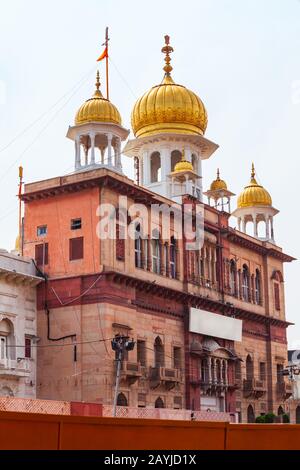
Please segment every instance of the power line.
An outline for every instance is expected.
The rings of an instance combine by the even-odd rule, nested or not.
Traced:
[[[96,68],[94,66],[93,69],[89,71],[88,75],[86,75],[79,80],[72,88],[61,97],[49,108],[45,111],[37,118],[28,125],[9,142],[4,147],[0,148],[0,153],[4,152],[4,151],[12,145],[17,139],[21,137],[36,124],[45,116],[50,112],[71,92],[92,73],[90,72]]]
[[[8,168],[0,178],[0,183],[10,171],[21,159],[27,152],[35,143],[39,138],[47,129],[49,127],[59,114],[71,100],[75,94],[76,94],[87,79],[90,76],[91,72],[89,72],[88,76],[85,77],[85,80],[80,82],[80,84],[70,96],[64,103],[55,113],[50,120],[48,120],[44,127],[40,130],[36,136],[31,142],[21,153],[17,158]],[[92,70],[94,70],[94,66]]]

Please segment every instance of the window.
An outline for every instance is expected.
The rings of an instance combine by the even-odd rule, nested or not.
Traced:
[[[236,295],[237,288],[236,283],[237,270],[236,269],[236,264],[234,260],[231,260],[230,263],[230,291],[231,295]]]
[[[47,225],[45,225],[37,227],[37,236],[46,236],[47,234]]]
[[[30,358],[32,357],[31,352],[31,339],[25,337],[25,358]]]
[[[283,365],[281,364],[277,364],[277,382],[280,383],[284,382],[283,369]]]
[[[170,253],[170,272],[171,278],[175,279],[176,277],[176,240],[173,235],[171,238]]]
[[[137,225],[135,233],[135,266],[139,268],[142,268],[142,242],[140,230],[140,225]]]
[[[141,365],[142,366],[146,366],[146,342],[142,340],[138,340],[137,343],[137,360]]]
[[[261,362],[259,364],[259,377],[261,381],[267,380],[266,379],[266,363],[262,362]]]
[[[3,360],[7,358],[7,341],[6,337],[1,336],[0,339],[0,360]]]
[[[164,367],[164,348],[161,339],[158,337],[157,337],[154,344],[154,353],[155,367]]]
[[[254,371],[253,362],[249,354],[246,359],[246,376],[247,380],[252,380],[254,377]]]
[[[243,300],[249,302],[250,300],[250,296],[249,269],[247,265],[244,265],[243,267],[242,280],[242,292]]]
[[[176,150],[173,150],[171,154],[171,171],[173,172],[177,163],[181,161],[182,157],[182,153],[180,151]]]
[[[181,348],[179,347],[174,347],[173,350],[173,365],[175,369],[180,369],[181,367]]]
[[[83,259],[83,237],[78,237],[80,238],[74,238],[69,240],[69,257],[70,261],[78,260]]]
[[[278,283],[274,283],[274,293],[275,309],[279,311],[280,311],[280,292],[279,285]]]
[[[40,244],[35,246],[35,260],[37,265],[40,266],[48,265],[49,260],[48,257],[48,243],[43,243],[45,244]]]
[[[80,230],[82,227],[82,219],[80,218],[76,219],[72,219],[71,222],[71,230]]]
[[[261,278],[260,273],[258,269],[256,269],[255,284],[255,303],[258,305],[262,304],[261,303]]]
[[[123,393],[120,393],[117,398],[117,406],[123,406],[127,407],[128,405],[128,401],[126,397]]]
[[[160,258],[161,260],[160,244],[159,237],[159,233],[156,229],[153,233],[152,246],[152,269],[154,273],[160,274],[161,269],[160,262],[161,264]]]

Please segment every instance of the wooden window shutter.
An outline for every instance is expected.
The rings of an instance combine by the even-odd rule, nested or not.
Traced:
[[[274,292],[275,306],[276,310],[280,310],[280,293],[279,284],[275,283],[274,286]]]
[[[39,266],[48,265],[48,243],[44,243],[46,244],[40,244],[35,246],[35,260],[37,265]]]
[[[79,260],[79,259],[83,259],[84,250],[83,247],[83,242],[84,238],[83,237],[80,237],[76,238],[70,239],[69,252],[70,250],[69,257],[70,261]]]

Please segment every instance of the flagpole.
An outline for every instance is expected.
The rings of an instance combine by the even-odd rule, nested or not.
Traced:
[[[106,60],[106,86],[107,96],[107,100],[109,100],[109,66],[108,62],[109,58],[108,47],[109,40],[108,27],[106,29],[106,39],[105,44],[107,49]]]
[[[23,168],[21,165],[19,168],[19,254],[23,255],[23,247],[22,220],[22,201],[21,196],[22,196],[23,176]]]

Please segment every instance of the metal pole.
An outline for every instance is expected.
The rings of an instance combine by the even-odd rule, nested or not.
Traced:
[[[116,380],[115,391],[114,399],[113,412],[113,416],[116,417],[117,400],[118,396],[119,386],[120,379],[121,365],[123,349],[123,342],[121,342],[119,351],[118,356],[117,363],[118,361],[117,368]]]

